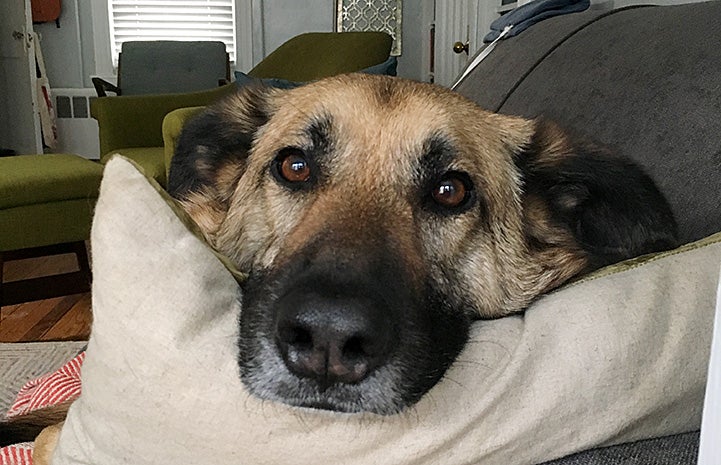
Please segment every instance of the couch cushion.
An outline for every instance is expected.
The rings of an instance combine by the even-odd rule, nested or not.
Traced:
[[[83,394],[71,408],[53,464],[100,463],[106,464],[207,463],[298,464],[341,463],[345,464],[536,463],[592,447],[699,429],[721,253],[721,235],[671,252],[619,264],[540,299],[525,314],[475,324],[469,344],[444,379],[410,410],[398,415],[342,414],[293,407],[257,399],[248,393],[238,377],[238,346],[240,299],[238,283],[209,248],[185,226],[146,179],[120,158],[108,163],[93,229],[94,321],[83,372]]]
[[[0,209],[58,201],[89,198],[93,199],[97,197],[103,169],[101,165],[76,155],[64,154],[50,154],[46,155],[26,155],[0,158]]]
[[[699,451],[699,432],[691,432],[659,438],[655,438],[607,447],[599,448],[574,454],[570,456],[545,463],[544,465],[669,465],[692,464],[697,463]]]

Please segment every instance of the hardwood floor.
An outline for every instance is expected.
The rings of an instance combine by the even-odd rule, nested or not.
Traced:
[[[92,317],[90,292],[14,305],[0,307],[0,342],[19,342],[65,340],[86,340],[89,336]],[[77,270],[77,263],[73,254],[60,255],[7,262],[4,266],[4,281],[10,281]]]

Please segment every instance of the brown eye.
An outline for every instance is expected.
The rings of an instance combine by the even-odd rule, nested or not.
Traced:
[[[470,182],[467,178],[459,173],[448,173],[439,183],[435,185],[431,194],[433,199],[439,206],[450,209],[460,207],[466,204],[470,197],[470,192],[472,188]]]
[[[289,150],[279,156],[277,163],[277,173],[286,181],[292,183],[300,183],[309,181],[311,177],[311,170],[309,164],[301,150]]]

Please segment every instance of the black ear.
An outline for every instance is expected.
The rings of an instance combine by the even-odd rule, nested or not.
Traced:
[[[176,198],[183,199],[191,193],[212,190],[220,188],[224,190],[233,187],[226,184],[233,181],[219,178],[223,172],[234,171],[239,177],[244,170],[247,156],[252,144],[256,131],[266,123],[269,118],[268,103],[270,94],[276,90],[260,86],[248,86],[208,107],[186,123],[179,137],[169,171],[168,192]],[[219,181],[226,185],[220,186]]]
[[[186,123],[179,137],[169,171],[168,192],[177,199],[207,236],[212,235],[226,215],[235,187],[243,174],[256,132],[270,119],[270,102],[272,94],[283,91],[261,86],[248,86],[204,110]]]
[[[524,205],[543,205],[544,219],[551,226],[539,228],[528,221],[538,221],[538,214],[527,220],[529,239],[536,247],[543,247],[543,243],[554,243],[554,237],[542,237],[557,231],[565,232],[587,256],[588,270],[644,254],[674,248],[677,244],[676,224],[669,206],[651,178],[636,164],[609,151],[587,143],[573,141],[567,134],[552,123],[536,120],[536,131],[530,145],[518,155],[517,163],[524,181]]]

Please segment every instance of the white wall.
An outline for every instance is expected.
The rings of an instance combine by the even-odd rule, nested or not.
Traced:
[[[429,81],[430,65],[430,31],[434,16],[434,0],[407,0],[403,2],[402,33],[402,54],[399,58],[398,76],[421,81]]]
[[[48,75],[52,87],[69,88],[75,88],[92,87],[90,76],[95,73],[94,46],[94,38],[92,26],[92,18],[89,1],[63,0],[59,28],[53,23],[34,24],[34,30],[41,36],[41,45]]]
[[[330,0],[305,0],[301,2],[296,0],[263,0],[262,10],[263,38],[263,50],[265,55],[271,52],[288,39],[305,32],[328,32],[334,30],[334,2]]]

